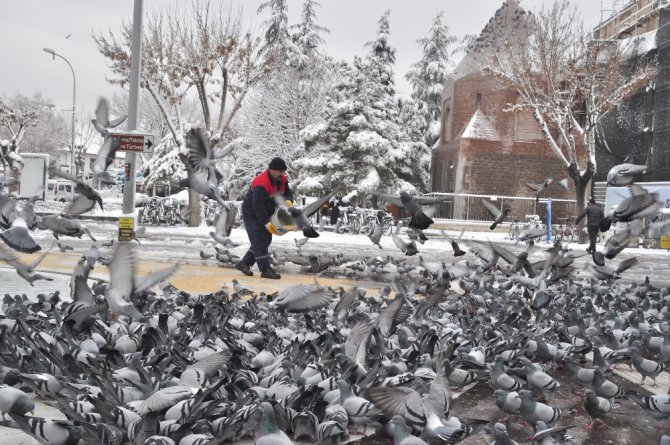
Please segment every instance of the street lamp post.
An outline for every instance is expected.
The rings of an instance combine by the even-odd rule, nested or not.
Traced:
[[[71,136],[71,148],[70,171],[70,175],[76,176],[74,164],[75,150],[75,115],[76,93],[76,79],[74,70],[71,64],[66,58],[59,54],[54,50],[50,48],[43,48],[43,50],[49,54],[51,54],[54,60],[58,57],[65,61],[70,68],[72,73],[73,79],[73,88],[72,111]]]

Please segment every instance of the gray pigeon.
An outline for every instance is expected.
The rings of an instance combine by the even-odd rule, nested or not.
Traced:
[[[506,207],[501,211],[500,209],[490,202],[486,200],[482,199],[482,203],[488,212],[494,219],[494,221],[488,229],[493,230],[497,227],[496,226],[502,223],[510,212],[510,208]]]
[[[255,445],[293,445],[293,443],[284,431],[283,431],[278,428],[273,407],[269,402],[263,402],[260,406],[260,410],[262,414],[262,418],[260,426],[255,435]]]
[[[599,421],[603,429],[608,427],[602,419],[611,413],[614,409],[614,405],[610,400],[597,396],[593,390],[587,389],[585,392],[584,407],[593,421],[585,428],[592,429],[596,422]]]
[[[520,445],[516,441],[512,440],[509,436],[505,425],[499,422],[494,425],[493,432],[495,440],[490,445]]]
[[[379,247],[379,249],[383,249],[380,243],[382,235],[383,235],[383,226],[380,225],[376,223],[375,222],[373,230],[368,234],[368,238],[369,238],[371,242]]]
[[[98,192],[91,186],[83,181],[65,173],[56,168],[50,168],[48,172],[52,175],[57,176],[75,183],[75,197],[68,207],[66,211],[67,214],[82,214],[91,210],[95,207],[96,203],[99,204],[101,210],[103,210],[103,203],[102,198]]]
[[[607,178],[607,185],[616,186],[625,186],[631,184],[634,180],[634,176],[637,175],[644,174],[649,168],[645,165],[639,165],[627,163],[623,163],[612,167],[608,173]]]
[[[452,198],[445,196],[425,197],[423,196],[415,197],[403,190],[399,194],[399,196],[379,193],[372,193],[376,196],[379,196],[387,202],[399,208],[404,208],[410,216],[408,227],[426,231],[434,222],[423,210],[422,205],[436,204]]]
[[[412,435],[408,430],[407,426],[403,417],[399,415],[395,415],[391,420],[391,424],[393,425],[394,445],[428,445],[428,443],[417,437]]]
[[[534,424],[538,421],[542,421],[549,425],[553,424],[559,419],[567,414],[572,414],[576,411],[556,408],[535,401],[532,397],[532,392],[526,390],[518,391],[521,399],[520,415],[529,423]]]
[[[642,376],[641,384],[645,381],[646,377],[651,377],[656,386],[656,377],[665,369],[665,365],[663,363],[659,363],[652,360],[646,359],[642,356],[637,346],[633,346],[629,348],[632,365]]]
[[[15,413],[13,414],[25,415],[26,413],[34,411],[35,407],[34,403],[24,392],[19,389],[4,385],[0,387],[0,414],[2,415],[3,421],[6,414]]]

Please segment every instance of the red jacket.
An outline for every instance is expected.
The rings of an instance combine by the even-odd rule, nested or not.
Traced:
[[[286,199],[294,200],[293,194],[289,187],[286,175],[282,176],[279,187],[272,181],[268,170],[267,169],[253,179],[249,190],[245,196],[242,207],[242,213],[247,216],[254,217],[263,225],[267,224],[276,208],[276,204],[273,197],[277,192],[281,193]]]

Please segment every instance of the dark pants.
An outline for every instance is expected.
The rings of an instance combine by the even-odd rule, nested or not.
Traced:
[[[265,226],[261,225],[256,218],[242,214],[243,221],[251,245],[249,249],[241,260],[245,264],[251,267],[257,262],[259,270],[262,272],[266,270],[270,267],[270,262],[268,254],[268,250],[272,240],[272,234],[268,232]]]
[[[589,247],[589,251],[594,252],[596,248],[596,245],[598,237],[599,227],[596,225],[588,225],[587,227],[590,244]]]

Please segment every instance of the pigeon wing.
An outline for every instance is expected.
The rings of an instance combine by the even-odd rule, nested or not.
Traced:
[[[148,290],[156,284],[162,281],[164,281],[171,276],[176,272],[178,268],[178,264],[174,264],[169,267],[153,272],[151,272],[143,277],[138,283],[135,292],[138,294]]]
[[[381,193],[373,192],[372,194],[381,198],[386,202],[399,208],[404,208],[404,205],[401,200],[399,196],[394,195],[390,195]]]
[[[373,324],[365,321],[361,321],[353,327],[344,344],[344,354],[359,364],[364,364],[366,360],[367,349],[367,345],[372,334]]]
[[[409,421],[411,420],[410,427],[414,423],[421,426],[425,425],[426,419],[424,402],[420,394],[414,389],[407,387],[398,386],[396,387],[377,387],[369,388],[366,392],[367,398],[378,408],[388,416],[399,415]]]
[[[204,372],[207,377],[210,378],[217,374],[217,372],[227,364],[229,360],[231,355],[228,351],[222,351],[210,355],[202,359],[187,367],[187,369],[195,369]]]
[[[189,134],[186,144],[189,150],[188,159],[192,167],[196,170],[207,170],[210,168],[211,164],[212,153],[206,131],[204,128],[194,128]]]
[[[145,416],[150,413],[154,412],[158,412],[170,407],[183,400],[190,399],[195,393],[194,388],[185,386],[173,386],[158,390],[152,394],[138,406],[137,413],[141,416]]]
[[[304,207],[302,211],[305,216],[309,217],[318,211],[322,207],[324,203],[328,202],[332,196],[334,196],[335,192],[334,190],[329,193],[319,198],[315,201]]]
[[[109,125],[109,106],[108,101],[104,98],[100,98],[97,106],[95,112],[95,117],[97,124],[106,129]]]
[[[488,201],[484,199],[481,200],[483,201],[481,201],[483,205],[489,213],[495,220],[501,213],[501,211],[495,205]]]

